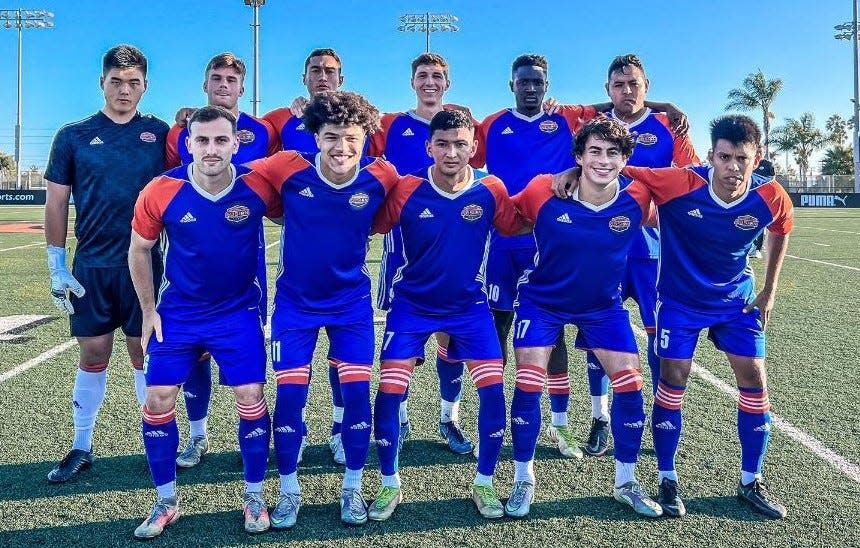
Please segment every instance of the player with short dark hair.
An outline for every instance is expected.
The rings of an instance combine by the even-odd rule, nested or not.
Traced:
[[[634,139],[620,122],[599,116],[585,124],[576,135],[574,153],[582,169],[581,184],[572,199],[560,199],[552,196],[551,176],[537,176],[514,200],[520,213],[533,225],[537,250],[532,268],[527,269],[519,285],[515,303],[514,344],[517,365],[515,390],[511,406],[511,427],[515,466],[514,487],[504,510],[512,517],[524,517],[529,513],[535,486],[533,463],[541,419],[540,403],[552,346],[567,323],[578,326],[576,347],[593,351],[611,379],[613,389],[612,426],[615,439],[615,467],[614,498],[649,518],[661,516],[661,508],[642,491],[634,473],[643,434],[645,417],[637,346],[629,321],[629,312],[623,308],[619,287],[623,276],[629,250],[638,228],[650,219],[651,205],[645,187],[618,175],[633,151]]]
[[[75,433],[72,449],[48,475],[48,482],[60,483],[70,480],[93,463],[92,439],[96,418],[106,394],[106,371],[113,347],[114,331],[120,327],[125,335],[129,358],[133,367],[137,399],[142,405],[144,396],[143,353],[140,345],[141,312],[135,296],[126,260],[129,242],[129,228],[137,195],[147,182],[164,170],[164,146],[168,125],[156,117],[139,113],[137,107],[147,87],[147,59],[139,49],[125,44],[111,48],[104,56],[100,86],[104,93],[105,105],[99,112],[80,121],[64,125],[55,136],[46,172],[47,198],[45,209],[45,234],[53,302],[62,311],[69,313],[71,335],[76,338],[80,351],[72,398],[72,415]],[[77,247],[70,273],[66,266],[66,244],[70,195],[74,197]]]
[[[273,528],[290,528],[296,521],[301,499],[296,464],[302,440],[302,410],[306,406],[310,369],[319,329],[325,327],[330,343],[329,360],[337,375],[344,409],[341,435],[346,467],[340,500],[341,520],[348,525],[360,525],[367,522],[367,508],[361,493],[361,481],[369,447],[371,426],[370,381],[375,339],[369,277],[365,265],[367,243],[374,214],[398,179],[396,171],[387,161],[361,156],[367,136],[379,128],[379,113],[366,99],[353,92],[326,92],[315,95],[303,114],[305,127],[314,133],[320,153],[280,152],[271,157],[250,163],[250,179],[272,185],[281,195],[286,215],[281,240],[281,261],[276,284],[275,305],[272,322],[271,356],[277,382],[277,400],[273,422],[275,450],[281,482],[281,495],[272,515]]]
[[[271,524],[261,492],[267,466],[271,423],[263,391],[266,375],[265,341],[257,307],[261,296],[257,280],[258,232],[262,217],[279,218],[283,215],[279,195],[268,185],[246,179],[250,169],[231,165],[232,156],[239,148],[235,115],[219,106],[206,106],[194,112],[189,121],[186,147],[192,154],[193,162],[176,168],[153,180],[142,190],[135,207],[128,263],[143,313],[142,343],[146,349],[146,402],[143,408],[142,435],[147,458],[158,498],[148,517],[134,532],[135,538],[146,539],[160,535],[165,527],[179,518],[176,491],[176,453],[180,442],[175,417],[175,403],[179,388],[198,361],[201,352],[209,351],[216,357],[223,384],[233,387],[239,419],[238,438],[244,466],[244,528],[251,534],[267,530]],[[164,274],[156,303],[150,251],[163,232],[165,237]]]
[[[369,511],[370,520],[388,520],[402,499],[397,454],[399,432],[398,409],[416,364],[423,361],[425,341],[432,334],[440,331],[450,337],[449,357],[466,363],[479,395],[478,425],[481,449],[471,497],[484,518],[501,518],[505,513],[493,487],[493,476],[505,433],[505,406],[501,352],[483,285],[485,252],[491,226],[506,234],[515,234],[523,225],[501,181],[471,168],[468,163],[477,148],[471,116],[461,111],[440,111],[432,118],[426,151],[433,159],[433,164],[425,170],[404,177],[383,204],[374,223],[374,232],[385,233],[398,226],[403,235],[405,262],[393,284],[391,309],[388,313],[380,358],[381,364],[379,389],[376,395],[374,429],[382,476],[382,486]]]

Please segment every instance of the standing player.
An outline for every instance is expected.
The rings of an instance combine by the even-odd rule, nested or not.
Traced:
[[[534,236],[538,251],[532,268],[526,271],[518,288],[514,334],[514,345],[517,364],[515,389],[511,407],[511,425],[515,466],[514,488],[504,510],[512,517],[523,517],[528,514],[534,494],[535,479],[533,460],[541,419],[540,403],[551,348],[567,323],[578,326],[576,346],[593,350],[610,378],[614,392],[612,429],[616,441],[614,498],[647,517],[659,517],[662,509],[643,492],[634,474],[642,437],[645,418],[638,353],[627,310],[623,309],[619,286],[623,278],[627,255],[640,226],[649,218],[651,208],[647,190],[641,185],[618,176],[634,147],[634,140],[623,124],[601,116],[585,124],[576,136],[574,152],[583,173],[578,191],[570,200],[553,197],[550,175],[536,177],[514,200],[520,213],[534,225]]]
[[[238,102],[244,91],[245,63],[230,52],[226,52],[215,56],[209,62],[204,72],[203,90],[207,95],[207,105],[219,106],[229,111],[236,119],[239,148],[232,158],[232,162],[238,165],[273,154],[279,147],[279,142],[273,129],[268,123],[239,110]],[[189,468],[197,465],[208,449],[207,427],[209,407],[212,392],[211,363],[207,353],[191,370],[183,387],[183,391],[189,422],[189,442],[176,460],[177,467]],[[166,153],[168,169],[192,162],[192,154],[187,145],[189,130],[187,126],[176,124],[168,132]],[[265,256],[266,248],[263,225],[259,232],[260,245],[257,279],[262,295],[259,305],[261,318],[265,325],[268,315],[268,299]]]
[[[657,352],[661,359],[660,379],[653,407],[652,430],[658,463],[660,487],[658,500],[667,515],[681,517],[686,512],[679,494],[675,459],[682,429],[681,408],[699,332],[708,328],[711,341],[725,354],[735,374],[739,392],[737,416],[741,453],[741,476],[736,495],[769,518],[784,518],[787,511],[763,485],[762,468],[772,425],[765,370],[765,329],[774,304],[777,285],[793,222],[793,210],[789,196],[777,181],[752,174],[761,158],[760,129],[749,116],[729,115],[713,120],[710,129],[712,149],[707,156],[711,166],[661,169],[627,168],[626,173],[646,186],[658,208],[661,239],[657,311]],[[766,227],[768,231],[765,284],[758,295],[747,257],[755,239]],[[569,176],[561,176],[553,183],[557,194],[564,195]]]
[[[312,155],[288,151],[251,163],[250,181],[262,181],[278,189],[284,203],[285,222],[281,240],[281,261],[277,281],[272,327],[271,355],[278,385],[274,422],[274,443],[281,483],[281,495],[272,515],[273,528],[287,528],[295,524],[300,505],[300,488],[297,475],[297,461],[302,439],[302,410],[306,406],[311,363],[319,330],[325,327],[330,343],[329,356],[338,376],[344,412],[341,438],[345,453],[346,467],[340,500],[341,520],[347,525],[361,525],[367,522],[367,507],[361,493],[361,481],[369,447],[371,426],[370,379],[375,343],[369,275],[365,266],[366,247],[374,214],[398,179],[397,171],[385,160],[361,157],[366,138],[380,127],[378,110],[358,94],[344,92],[329,92],[316,95],[304,111],[303,124],[314,135],[321,152]]]
[[[375,404],[375,432],[382,476],[382,487],[370,509],[370,518],[379,521],[388,520],[402,499],[396,442],[399,438],[398,408],[417,363],[423,360],[425,342],[430,334],[441,331],[450,337],[450,357],[466,362],[479,396],[478,424],[481,450],[471,496],[483,518],[501,518],[504,512],[493,485],[493,476],[505,433],[505,399],[503,389],[502,357],[483,285],[485,253],[490,230],[494,226],[503,234],[516,234],[522,224],[501,181],[474,170],[468,164],[477,147],[472,120],[468,114],[458,111],[441,111],[432,118],[426,152],[433,157],[433,166],[404,178],[387,198],[374,223],[374,232],[386,233],[397,225],[403,236],[405,263],[395,278],[380,359],[381,363],[380,382]]]
[[[443,96],[450,86],[449,65],[442,56],[432,53],[423,53],[413,60],[411,85],[416,94],[417,102],[415,109],[407,112],[386,114],[381,118],[381,129],[372,136],[368,155],[384,157],[394,165],[400,174],[423,173],[434,162],[427,150],[427,143],[430,139],[430,120],[443,109],[452,110],[462,108],[443,104]],[[448,336],[440,332],[436,335],[437,345],[436,370],[439,378],[440,402],[440,414],[439,433],[446,441],[450,450],[458,454],[465,454],[473,451],[473,444],[459,426],[459,406],[462,390],[463,362],[449,360],[447,356]],[[390,307],[393,281],[404,265],[403,245],[400,229],[396,226],[385,235],[379,280],[377,308],[388,311]],[[398,449],[411,430],[407,409],[408,388],[399,409],[400,432]]]
[[[130,236],[128,229],[137,195],[147,182],[164,169],[164,144],[168,129],[167,124],[153,116],[139,114],[137,107],[147,87],[147,60],[141,51],[131,45],[118,45],[104,55],[100,86],[104,92],[105,104],[101,111],[83,120],[66,125],[55,136],[45,176],[47,182],[47,201],[45,209],[45,232],[53,302],[61,310],[70,313],[71,336],[76,337],[80,351],[72,398],[72,415],[75,431],[72,449],[48,475],[49,483],[67,482],[93,463],[92,438],[96,419],[106,393],[106,370],[113,348],[114,330],[121,328],[126,337],[126,345],[134,373],[137,397],[142,406],[145,395],[145,382],[143,372],[143,352],[140,345],[141,313],[134,291],[126,260]],[[69,201],[73,194],[76,210],[75,233],[78,243],[71,274],[65,264]]]
[[[276,219],[283,216],[279,197],[270,186],[246,179],[248,168],[231,166],[231,158],[239,148],[235,116],[221,107],[209,106],[197,110],[190,118],[185,146],[192,153],[193,163],[170,170],[147,185],[136,202],[128,263],[143,312],[143,343],[147,349],[146,370],[147,389],[142,422],[143,443],[158,498],[148,518],[134,532],[136,539],[154,538],[178,518],[175,457],[179,442],[174,403],[180,387],[204,350],[216,357],[223,383],[233,388],[239,417],[238,440],[245,468],[244,525],[246,532],[258,533],[269,529],[270,519],[261,493],[268,460],[271,425],[263,390],[266,374],[265,342],[258,307],[261,294],[257,280],[258,234],[263,215]],[[163,230],[165,235],[164,275],[156,304],[150,252]]]

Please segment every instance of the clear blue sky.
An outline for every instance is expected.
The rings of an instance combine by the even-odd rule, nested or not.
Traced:
[[[851,0],[724,0],[707,2],[647,0],[524,2],[478,1],[417,2],[388,0],[303,3],[290,0],[269,0],[261,10],[261,113],[284,105],[305,91],[301,83],[302,64],[309,49],[333,46],[344,59],[345,88],[367,95],[382,111],[399,111],[414,107],[415,96],[409,86],[409,63],[424,47],[424,34],[397,33],[399,14],[428,11],[456,13],[460,20],[458,34],[434,33],[431,48],[450,60],[452,86],[446,100],[470,106],[478,118],[513,104],[507,83],[512,59],[523,52],[539,52],[549,57],[550,94],[566,104],[605,101],[606,67],[613,56],[634,51],[642,57],[651,82],[650,99],[673,101],[690,116],[693,142],[701,157],[708,151],[707,122],[723,111],[727,90],[737,86],[747,74],[761,68],[768,77],[782,77],[785,85],[774,106],[777,121],[811,111],[821,127],[832,112],[850,118],[853,92],[851,43],[832,39],[834,25],[851,19]],[[22,7],[53,10],[55,29],[24,31],[24,165],[45,166],[52,136],[61,124],[84,117],[104,106],[98,83],[101,56],[107,48],[124,41],[139,46],[150,60],[149,87],[140,109],[171,121],[177,106],[200,104],[205,98],[201,89],[205,64],[217,52],[232,51],[250,63],[252,58],[251,11],[241,0],[127,0],[123,3],[100,0],[29,0]],[[0,28],[0,149],[11,153],[14,149],[16,32]],[[250,79],[240,108],[251,111]],[[7,1],[0,8],[16,8]]]

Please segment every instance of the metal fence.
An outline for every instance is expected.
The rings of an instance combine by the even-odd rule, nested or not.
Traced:
[[[817,175],[808,177],[806,180],[794,179],[789,179],[783,176],[777,176],[778,181],[785,187],[788,192],[797,193],[854,193],[854,177],[851,175]]]
[[[20,189],[25,190],[41,190],[46,188],[46,184],[42,173],[34,170],[21,172],[21,184]],[[0,170],[0,190],[12,190],[16,189],[15,178],[16,180],[16,172],[8,170]]]

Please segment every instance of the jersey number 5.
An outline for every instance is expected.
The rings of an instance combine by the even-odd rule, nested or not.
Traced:
[[[666,329],[661,329],[660,336],[660,348],[664,349],[668,348],[669,344],[669,340],[670,330]]]

